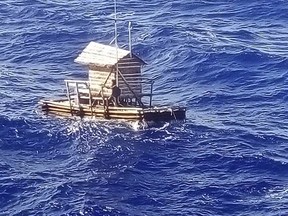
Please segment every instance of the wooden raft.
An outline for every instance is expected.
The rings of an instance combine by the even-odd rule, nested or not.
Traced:
[[[51,113],[68,116],[77,116],[84,117],[86,116],[103,118],[108,119],[118,119],[135,120],[158,121],[181,120],[185,119],[185,114],[186,110],[185,108],[177,107],[146,108],[134,107],[115,107],[111,106],[107,108],[103,106],[99,105],[92,107],[82,104],[83,105],[72,104],[71,108],[69,101],[65,100],[61,100],[47,101],[43,100],[39,102],[43,111],[47,113]]]
[[[144,78],[141,74],[141,69],[146,63],[130,51],[94,42],[90,42],[74,61],[88,67],[88,80],[84,81],[78,80],[65,80],[66,90],[66,99],[56,100],[42,100],[39,102],[43,111],[47,113],[54,113],[60,115],[78,116],[82,117],[86,116],[90,116],[108,119],[142,120],[153,121],[159,121],[180,120],[185,119],[185,115],[186,109],[182,107],[156,107],[152,106],[153,87],[154,80]],[[120,104],[111,104],[112,84],[116,82],[116,87],[120,88],[121,92],[119,99]],[[148,97],[149,104],[145,105],[143,101],[143,97]],[[117,58],[114,56],[117,51]]]

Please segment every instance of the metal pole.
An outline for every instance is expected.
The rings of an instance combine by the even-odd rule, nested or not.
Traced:
[[[150,91],[150,100],[149,105],[151,109],[152,106],[152,99],[153,91],[153,87],[154,81],[151,82]]]
[[[129,20],[128,28],[129,32],[128,30],[129,34],[129,44],[130,58],[132,58],[132,45],[131,30],[131,23]]]
[[[116,55],[116,78],[115,76],[116,80],[116,85],[119,86],[118,71],[118,40],[117,25],[117,4],[116,0],[114,0],[114,11],[115,21],[114,19],[115,23],[115,39]]]

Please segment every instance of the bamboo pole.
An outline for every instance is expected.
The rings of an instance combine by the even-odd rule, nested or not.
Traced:
[[[129,32],[128,30],[129,34],[129,44],[130,58],[132,58],[132,43],[131,28],[131,22],[129,22],[128,27]]]
[[[114,8],[115,24],[115,39],[116,55],[116,84],[119,88],[118,78],[119,80],[118,67],[118,40],[117,25],[117,4],[116,0],[114,0]]]

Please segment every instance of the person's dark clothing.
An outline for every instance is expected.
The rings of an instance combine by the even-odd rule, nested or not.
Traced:
[[[119,97],[121,93],[121,89],[117,86],[116,85],[112,86],[112,96],[115,97]]]
[[[110,88],[112,89],[112,93],[109,99],[109,101],[112,101],[114,105],[115,106],[119,106],[120,102],[119,104],[119,97],[121,93],[121,89],[116,85],[114,85]]]

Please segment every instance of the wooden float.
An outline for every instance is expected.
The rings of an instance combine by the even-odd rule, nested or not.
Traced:
[[[146,79],[142,76],[141,69],[146,63],[132,52],[131,45],[131,25],[129,22],[129,50],[122,49],[118,48],[117,40],[116,11],[116,1],[115,4],[115,46],[105,45],[91,41],[74,61],[88,67],[88,80],[83,81],[79,80],[65,80],[66,88],[66,98],[58,100],[41,100],[39,103],[43,112],[64,115],[78,116],[82,117],[89,116],[110,119],[117,119],[155,121],[181,120],[185,119],[186,108],[177,106],[169,107],[154,106],[152,103],[154,80]],[[114,87],[118,89],[121,94],[113,97],[113,91]]]

